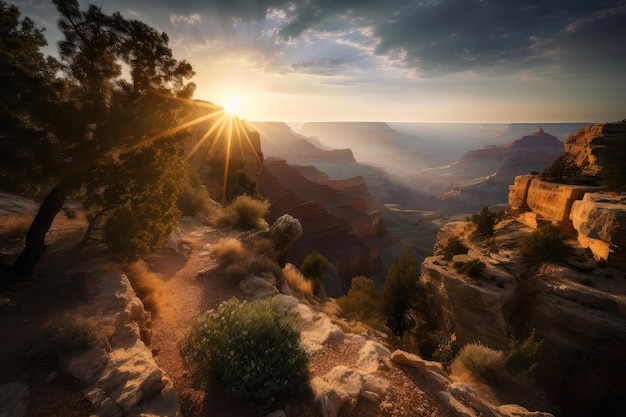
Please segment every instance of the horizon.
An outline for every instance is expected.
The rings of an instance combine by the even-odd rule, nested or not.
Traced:
[[[451,0],[429,1],[394,0],[389,2],[343,0],[339,1],[233,0],[227,4],[219,0],[195,1],[138,0],[131,2],[112,0],[99,4],[105,13],[121,12],[127,18],[138,19],[168,34],[175,57],[190,62],[197,74],[192,80],[197,84],[195,98],[229,107],[244,120],[274,120],[297,124],[306,121],[386,121],[390,123],[584,123],[619,121],[626,117],[626,82],[624,45],[626,41],[626,0],[571,3],[566,1],[512,4],[495,0],[467,1]],[[60,35],[56,25],[58,14],[52,2],[43,0],[13,1],[23,15],[31,17],[49,41],[44,53],[55,56]],[[94,2],[79,0],[82,9]]]

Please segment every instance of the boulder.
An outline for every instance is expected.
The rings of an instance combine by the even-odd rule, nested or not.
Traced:
[[[577,164],[583,169],[583,174],[592,176],[601,175],[604,166],[605,156],[610,150],[611,146],[618,141],[626,141],[626,123],[623,121],[618,123],[592,124],[584,127],[568,137],[565,142],[565,152],[575,156]]]
[[[358,353],[359,357],[357,361],[357,365],[359,369],[370,374],[376,372],[380,369],[388,369],[390,365],[390,359],[391,353],[388,348],[380,343],[368,340],[363,346]]]
[[[586,193],[582,200],[574,201],[570,217],[573,225],[578,234],[578,240],[581,245],[590,249],[596,260],[613,261],[618,260],[626,264],[626,195],[606,192]]]
[[[593,186],[589,186],[562,184],[545,181],[539,178],[533,178],[528,189],[527,200],[528,208],[542,217],[547,219],[556,224],[569,224],[569,217],[573,202],[582,199],[585,193],[589,192],[598,191],[601,187]]]
[[[259,274],[263,276],[251,275],[246,276],[240,283],[239,286],[242,289],[243,293],[251,299],[261,299],[277,295],[279,291],[276,286],[276,280],[273,274]]]

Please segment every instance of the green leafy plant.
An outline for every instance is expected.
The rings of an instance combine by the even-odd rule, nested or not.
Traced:
[[[494,232],[494,228],[496,223],[497,213],[490,211],[488,207],[484,207],[479,213],[472,215],[471,222],[475,225],[477,229],[477,233],[483,237],[489,237],[493,236]]]
[[[470,276],[475,278],[480,276],[482,271],[487,265],[479,259],[475,258],[463,264],[462,268],[462,272]]]
[[[198,174],[194,171],[188,169],[187,175],[184,179],[183,189],[181,194],[178,197],[176,204],[179,209],[184,215],[193,216],[200,214],[208,214],[209,210],[209,201],[210,197],[209,193],[202,183],[202,182]]]
[[[539,351],[543,343],[543,339],[539,340],[535,340],[535,329],[533,328],[529,336],[521,342],[517,340],[512,335],[509,341],[509,347],[505,353],[506,369],[515,374],[519,374],[525,372],[531,372],[537,365]]]
[[[347,294],[337,299],[337,303],[345,313],[358,319],[374,328],[378,328],[383,322],[381,313],[382,303],[381,291],[376,290],[374,281],[364,276],[357,276],[352,279],[350,288]]]
[[[195,377],[205,385],[216,381],[222,383],[230,396],[260,403],[269,403],[281,396],[304,391],[309,385],[308,357],[300,344],[300,335],[291,325],[288,309],[277,299],[267,299],[250,302],[242,302],[233,298],[221,305],[218,310],[212,310],[194,324],[191,330],[181,341],[180,350],[185,366],[190,367]]]
[[[301,264],[300,270],[305,277],[313,282],[314,288],[314,293],[321,296],[323,279],[331,266],[331,264],[328,259],[314,250],[311,254],[304,259]]]
[[[558,227],[551,225],[546,225],[530,233],[523,236],[520,241],[519,249],[526,261],[532,264],[540,263],[541,261],[557,259],[562,256],[567,252],[567,246],[564,241],[564,235]]]
[[[463,243],[457,236],[453,236],[447,239],[446,245],[442,248],[442,252],[444,259],[450,261],[455,255],[467,253],[469,249]]]
[[[389,268],[386,275],[383,292],[383,311],[386,317],[387,325],[396,336],[401,336],[405,331],[414,327],[413,313],[417,311],[424,298],[423,290],[419,283],[420,274],[414,259],[410,254],[403,254],[396,263],[392,264]]]
[[[270,205],[268,201],[257,200],[246,195],[239,195],[232,203],[226,207],[221,209],[212,219],[212,223],[218,227],[233,227],[242,230],[249,230],[257,228],[262,228],[265,224],[264,217],[267,215]]]

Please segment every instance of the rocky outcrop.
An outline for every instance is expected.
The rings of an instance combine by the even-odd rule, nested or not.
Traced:
[[[594,176],[601,175],[605,162],[605,158],[612,146],[619,142],[626,141],[626,122],[616,123],[592,124],[584,127],[568,137],[565,144],[565,152],[574,155],[577,163],[582,169],[584,175]]]
[[[626,196],[605,192],[603,193],[588,193],[580,200],[573,202],[570,218],[574,228],[577,232],[577,239],[582,246],[590,249],[596,260],[605,261],[610,261],[611,265],[626,270]]]
[[[180,416],[180,408],[177,395],[170,380],[156,364],[150,351],[139,336],[150,337],[150,314],[145,311],[141,302],[136,296],[127,278],[112,261],[103,258],[91,260],[70,270],[67,274],[79,277],[85,281],[87,304],[82,314],[100,322],[104,326],[108,323],[113,330],[108,342],[76,350],[66,350],[60,354],[59,365],[61,370],[86,383],[87,387],[83,393],[92,405],[95,415],[103,417],[142,416]]]
[[[616,415],[612,412],[626,395],[626,388],[623,377],[626,372],[626,353],[620,348],[626,344],[626,327],[623,322],[626,315],[626,282],[623,270],[602,266],[589,259],[581,250],[562,259],[562,264],[545,264],[538,270],[528,266],[523,260],[517,248],[520,237],[533,230],[514,219],[507,219],[497,225],[494,240],[489,245],[467,239],[465,224],[454,221],[445,225],[439,234],[434,256],[426,259],[422,265],[422,276],[428,295],[428,309],[432,321],[441,329],[455,334],[459,345],[477,341],[493,348],[501,349],[506,348],[509,336],[513,335],[519,340],[525,338],[534,328],[544,340],[541,359],[534,373],[542,386],[567,416]],[[457,255],[450,261],[444,260],[439,251],[450,236],[460,236],[469,248],[468,255]],[[485,267],[475,278],[463,274],[458,267],[471,259],[478,259],[485,263]],[[589,231],[593,230],[593,224],[587,224]]]
[[[355,210],[350,201],[342,193],[327,186],[309,181],[283,161],[277,160],[269,160],[265,162],[266,168],[260,186],[261,195],[271,202],[269,221],[273,221],[283,214],[288,214],[299,220],[302,225],[303,236],[292,244],[287,254],[286,261],[299,265],[304,258],[316,250],[323,255],[336,267],[340,277],[346,282],[343,288],[347,288],[351,279],[358,275],[375,276],[383,270],[377,244],[370,237],[385,234],[385,229],[379,217]]]

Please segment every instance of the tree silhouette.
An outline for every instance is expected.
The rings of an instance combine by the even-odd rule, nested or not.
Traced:
[[[178,215],[175,205],[184,171],[179,141],[164,133],[179,124],[188,107],[185,100],[193,93],[194,85],[186,82],[194,73],[189,63],[173,59],[166,35],[138,21],[125,19],[118,13],[107,15],[94,5],[81,12],[77,0],[53,0],[60,15],[59,28],[65,38],[59,43],[60,63],[44,58],[40,51],[46,40],[27,17],[19,24],[19,11],[0,2],[0,32],[11,34],[9,38],[2,37],[1,85],[24,84],[26,93],[11,95],[12,91],[1,90],[0,118],[3,122],[0,152],[9,163],[1,168],[0,180],[15,190],[51,186],[28,232],[24,250],[12,267],[2,275],[3,282],[30,273],[45,250],[44,236],[68,196],[79,199],[93,218],[107,218],[107,241],[126,258],[133,258],[151,247],[173,227]],[[122,78],[122,63],[130,67],[130,81]],[[6,64],[30,57],[28,64]],[[12,41],[21,47],[4,48]]]
[[[421,295],[420,294],[419,280],[420,276],[418,268],[413,257],[408,253],[402,255],[397,262],[390,266],[386,275],[383,292],[383,309],[386,315],[388,327],[392,330],[395,335],[400,336],[413,325],[409,320],[409,313],[413,310],[417,310]]]

